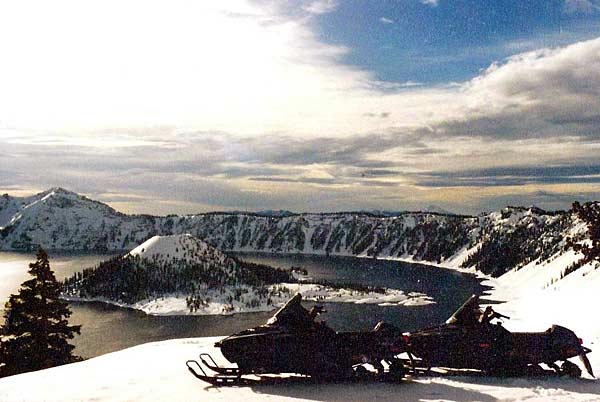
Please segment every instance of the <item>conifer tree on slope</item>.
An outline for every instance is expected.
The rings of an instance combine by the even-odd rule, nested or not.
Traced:
[[[75,333],[79,334],[81,325],[72,326],[68,324],[68,317],[72,314],[67,303],[59,298],[61,291],[61,286],[57,281],[50,267],[47,253],[40,248],[37,254],[37,260],[29,265],[29,273],[33,278],[23,282],[17,294],[11,295],[5,307],[5,323],[0,329],[1,338],[0,349],[0,376],[10,375],[47,368],[80,360],[80,358],[72,354],[74,346],[67,342],[73,338]]]

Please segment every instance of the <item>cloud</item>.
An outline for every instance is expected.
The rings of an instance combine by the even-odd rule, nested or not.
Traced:
[[[422,86],[423,84],[423,83],[412,81],[407,81],[401,84],[402,87],[413,87]]]
[[[511,166],[458,171],[438,172],[432,172],[428,174],[419,174],[418,185],[432,187],[439,187],[508,186],[519,186],[529,184],[549,183],[554,184],[577,183],[581,184],[590,183],[600,183],[600,165],[576,164],[561,166]]]
[[[545,49],[513,56],[501,64],[493,64],[482,74],[461,87],[460,94],[464,108],[461,116],[448,119],[437,127],[440,134],[452,135],[484,136],[498,138],[546,138],[574,136],[579,137],[600,138],[600,58],[600,38],[553,50]]]
[[[317,0],[311,2],[302,8],[306,11],[313,14],[324,14],[332,12],[337,8],[338,4],[337,0]]]
[[[439,3],[439,0],[421,0],[421,3],[432,7],[437,7]]]
[[[175,1],[173,8],[139,2],[146,12],[141,18],[137,9],[128,3],[120,13],[112,13],[120,3],[108,1],[89,10],[75,2],[42,3],[30,22],[46,36],[33,35],[23,22],[29,11],[17,3],[3,4],[16,17],[0,27],[0,35],[19,39],[0,44],[5,61],[0,67],[0,187],[41,189],[57,185],[101,197],[126,210],[140,212],[194,212],[221,209],[289,209],[299,211],[375,208],[382,209],[417,209],[432,202],[450,210],[475,212],[500,200],[516,200],[520,189],[525,199],[551,203],[546,194],[596,194],[598,173],[583,173],[584,166],[596,166],[600,144],[600,38],[562,47],[518,54],[493,64],[468,82],[430,87],[409,81],[403,84],[378,81],[371,73],[342,63],[349,49],[322,43],[312,30],[314,16],[285,14],[276,3],[228,3],[219,7]],[[74,19],[60,12],[68,9],[80,18]],[[112,28],[107,31],[104,22],[111,20]]]
[[[365,116],[377,118],[386,118],[390,117],[390,112],[383,112],[375,113],[371,112],[368,112],[364,113]]]
[[[302,127],[304,133],[314,132],[318,127],[326,127],[332,131],[338,129],[321,107],[342,115],[347,113],[338,101],[344,91],[368,92],[369,73],[337,63],[347,51],[344,47],[324,44],[313,34],[310,17],[288,16],[280,3],[214,2],[193,2],[175,0],[169,4],[133,0],[125,5],[115,0],[110,0],[87,7],[69,0],[58,0],[51,6],[44,1],[35,2],[37,13],[31,13],[31,3],[1,3],[0,14],[12,16],[0,26],[0,36],[16,39],[0,42],[0,51],[7,62],[0,64],[0,123],[5,127],[79,133],[97,128],[146,127],[169,125],[199,129],[260,134],[266,131],[285,131],[291,126]],[[313,12],[331,11],[336,2],[312,2],[307,8]],[[361,123],[347,119],[349,126]],[[105,29],[108,20],[111,28]]]
[[[390,19],[385,17],[381,17],[379,20],[381,23],[386,24],[393,24],[395,21],[392,19]]]
[[[596,135],[597,131],[598,89],[598,40],[579,43],[562,49],[536,51],[515,56],[492,66],[472,81],[454,86],[428,88],[415,82],[393,83],[379,81],[369,72],[345,65],[342,61],[349,49],[322,43],[315,35],[309,18],[288,15],[277,3],[228,3],[220,8],[204,3],[175,2],[167,9],[155,3],[144,5],[145,17],[136,19],[137,8],[129,5],[117,13],[109,33],[100,22],[112,15],[117,3],[110,0],[91,10],[74,5],[71,12],[81,18],[75,20],[60,12],[72,5],[65,0],[60,0],[50,7],[41,2],[39,15],[48,14],[55,19],[34,17],[37,30],[47,32],[43,38],[34,35],[18,22],[27,16],[27,9],[16,3],[1,6],[16,15],[13,21],[0,26],[0,35],[20,38],[16,41],[0,43],[0,50],[9,62],[0,64],[0,124],[13,130],[34,132],[49,141],[58,134],[72,133],[73,141],[80,141],[81,133],[104,130],[107,135],[98,140],[86,139],[91,145],[95,140],[109,146],[127,142],[110,134],[110,130],[138,129],[128,140],[134,146],[145,131],[158,127],[178,127],[185,131],[225,132],[242,137],[272,135],[309,138],[344,137],[427,127],[436,129],[435,135],[506,136]],[[130,19],[136,20],[136,31],[129,26]],[[24,56],[19,49],[32,49]],[[378,113],[386,119],[371,118]],[[70,35],[76,27],[79,35]]]
[[[600,14],[600,1],[596,0],[565,0],[564,4],[563,9],[564,14],[571,16],[572,15],[593,15]]]

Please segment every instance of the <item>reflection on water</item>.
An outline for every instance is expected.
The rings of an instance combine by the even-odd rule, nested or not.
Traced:
[[[474,277],[443,269],[427,266],[380,260],[345,257],[259,255],[246,253],[239,256],[251,261],[283,267],[299,266],[307,269],[310,277],[342,283],[348,282],[396,288],[407,292],[414,291],[426,293],[435,299],[436,304],[414,307],[383,307],[370,304],[326,303],[327,313],[322,316],[335,330],[369,330],[380,320],[388,321],[407,331],[442,322],[470,295],[481,291],[482,287]],[[143,343],[175,338],[225,335],[264,323],[272,313],[250,313],[225,316],[148,316],[140,312],[99,303],[70,303],[73,313],[70,323],[82,325],[82,334],[74,339],[77,353],[86,357],[91,357]],[[36,258],[31,254],[0,252],[0,298],[3,304],[10,294],[16,292],[20,283],[28,277],[27,265]],[[51,267],[60,279],[86,267],[92,266],[111,255],[85,254],[50,254]]]
[[[179,338],[213,336],[230,334],[264,322],[270,317],[271,313],[256,313],[227,316],[151,316],[135,310],[121,308],[103,303],[71,303],[72,312],[71,323],[82,325],[82,335],[76,338],[73,342],[76,346],[76,353],[89,357],[98,355],[148,342]]]

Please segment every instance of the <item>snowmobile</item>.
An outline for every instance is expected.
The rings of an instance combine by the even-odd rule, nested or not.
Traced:
[[[401,331],[392,325],[381,322],[370,332],[336,332],[323,322],[314,319],[324,311],[322,306],[316,305],[309,311],[301,305],[302,296],[298,293],[270,318],[266,324],[239,332],[218,341],[215,345],[229,362],[235,363],[238,367],[220,367],[209,354],[204,353],[199,356],[200,360],[188,360],[186,364],[191,373],[198,378],[212,384],[223,385],[245,383],[258,381],[241,376],[253,375],[293,373],[309,376],[314,379],[327,380],[373,378],[384,380],[397,380],[402,378],[404,373],[404,364],[394,357],[406,349]],[[366,363],[370,363],[371,367],[366,367]]]
[[[578,356],[589,374],[593,377],[592,367],[586,355],[592,351],[582,345],[582,340],[572,331],[556,324],[544,332],[510,332],[502,326],[500,318],[510,318],[496,312],[489,305],[483,312],[479,307],[479,296],[473,295],[443,325],[427,328],[404,335],[413,366],[417,357],[421,364],[427,371],[432,367],[443,367],[459,369],[473,369],[496,375],[534,375],[545,371],[539,364],[544,363],[558,373],[576,377],[581,376],[581,368],[566,359]],[[556,363],[562,361],[561,366]]]

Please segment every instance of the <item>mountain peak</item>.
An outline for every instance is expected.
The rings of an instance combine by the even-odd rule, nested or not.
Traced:
[[[223,253],[201,240],[189,234],[177,234],[179,235],[154,236],[144,242],[129,252],[129,255],[150,259],[173,259],[171,258],[186,260],[192,262],[204,259],[206,254],[211,254],[223,261],[226,257]]]
[[[79,196],[78,194],[72,191],[65,189],[61,187],[52,187],[35,195],[33,199],[43,199],[52,196],[60,195],[61,196]]]
[[[62,187],[60,187],[56,186],[58,187],[53,187],[46,191],[49,193],[61,194],[72,195],[78,195],[78,194],[72,191],[66,189]]]

